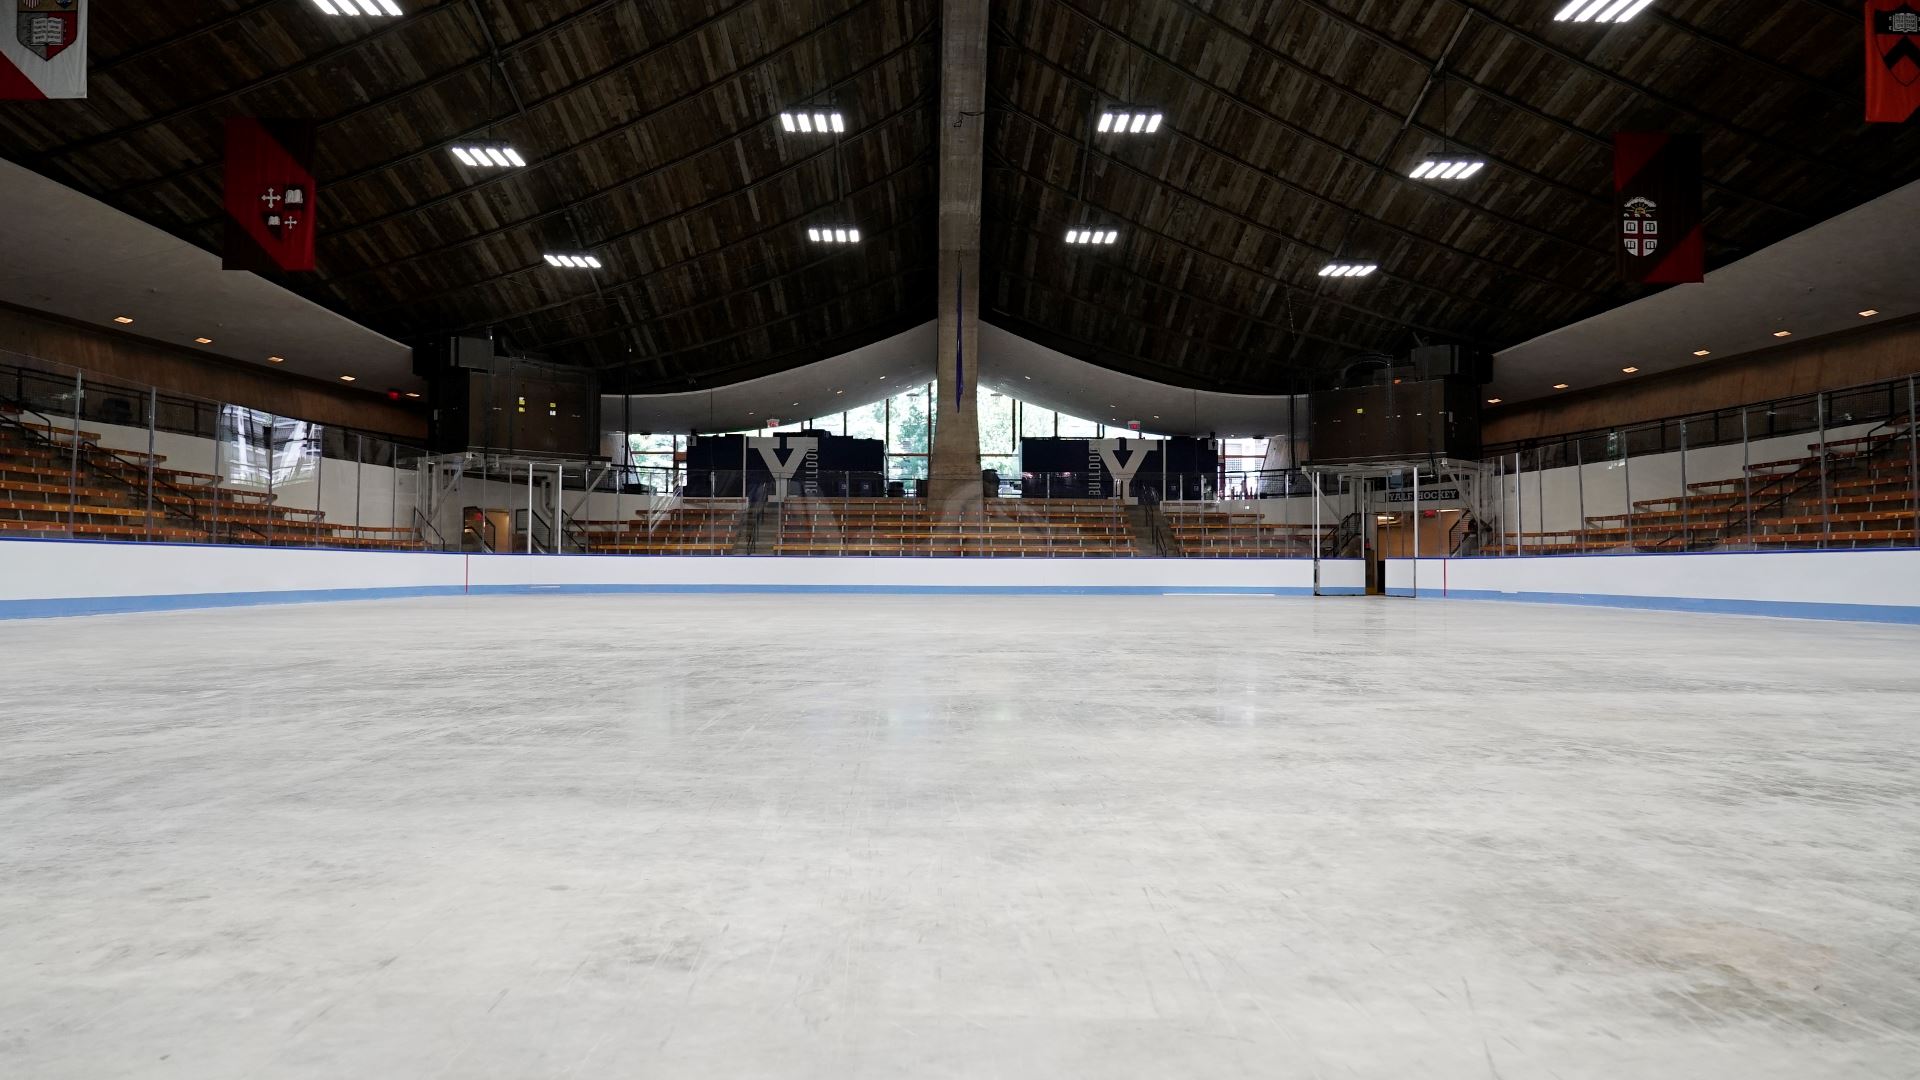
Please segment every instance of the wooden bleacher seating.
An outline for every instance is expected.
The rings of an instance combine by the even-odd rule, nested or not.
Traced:
[[[1162,506],[1162,512],[1182,556],[1208,558],[1264,558],[1311,557],[1316,546],[1314,526],[1264,522],[1259,512],[1169,503]],[[1330,524],[1320,528],[1318,534],[1321,544],[1333,534],[1335,526]]]
[[[989,500],[956,516],[937,511],[919,499],[791,498],[781,507],[777,553],[791,555],[947,556],[959,557],[1121,557],[1139,554],[1130,523],[1119,503],[1088,500]]]

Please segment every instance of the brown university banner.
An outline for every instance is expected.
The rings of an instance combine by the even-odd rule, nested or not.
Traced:
[[[1615,134],[1616,250],[1623,281],[1656,284],[1703,282],[1704,278],[1704,235],[1702,219],[1702,149],[1699,135],[1624,132]]]
[[[1866,119],[1871,122],[1906,122],[1920,107],[1920,9],[1914,6],[1915,0],[1868,0],[1865,4],[1866,30]]]
[[[315,268],[315,184],[312,172],[316,126],[307,121],[231,118],[226,121],[225,200],[227,227],[224,267],[230,270],[249,270],[261,273],[310,271]]]

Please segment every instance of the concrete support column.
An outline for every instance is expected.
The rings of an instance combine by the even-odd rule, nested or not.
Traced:
[[[978,350],[978,315],[986,60],[989,0],[943,0],[943,26],[941,139],[939,163],[940,221],[938,384],[929,457],[929,504],[944,516],[957,516],[982,504],[977,398],[980,369]]]

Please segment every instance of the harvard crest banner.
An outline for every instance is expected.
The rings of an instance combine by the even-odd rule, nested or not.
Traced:
[[[261,273],[312,271],[315,267],[314,245],[316,186],[312,172],[315,142],[315,124],[305,121],[228,118],[225,131],[224,201],[227,225],[223,268]]]
[[[0,0],[0,14],[11,16],[0,30],[0,100],[34,100],[83,98],[87,97],[87,14],[92,0]]]
[[[1621,278],[1627,282],[1657,284],[1700,282],[1704,280],[1704,234],[1702,216],[1702,145],[1699,135],[1624,132],[1615,134],[1616,250]]]
[[[1866,30],[1866,119],[1871,122],[1905,122],[1920,109],[1920,9],[1913,5],[1920,0],[1868,0],[1865,4]]]

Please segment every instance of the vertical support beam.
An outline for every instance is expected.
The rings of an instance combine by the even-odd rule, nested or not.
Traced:
[[[959,518],[982,503],[977,391],[980,375],[978,322],[985,89],[989,0],[943,0],[939,174],[939,292],[937,390],[928,463],[929,508],[940,518]]]

